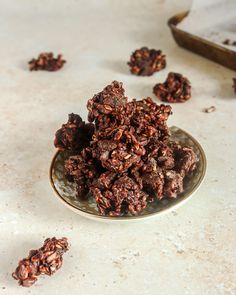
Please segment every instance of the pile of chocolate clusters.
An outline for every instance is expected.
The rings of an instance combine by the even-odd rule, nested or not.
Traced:
[[[31,250],[28,257],[20,261],[15,271],[12,275],[18,281],[21,286],[25,287],[29,287],[36,282],[39,275],[43,274],[51,276],[62,266],[63,259],[63,255],[69,248],[67,238],[56,239],[55,237],[46,239],[43,246],[37,250]]]
[[[166,123],[169,116],[172,112],[169,105],[158,105],[148,98],[139,101],[133,100],[129,102],[124,93],[122,83],[114,81],[88,101],[88,119],[90,123],[83,122],[80,116],[75,114],[70,114],[68,122],[57,131],[54,144],[61,150],[71,150],[73,154],[65,163],[66,176],[70,181],[74,181],[77,186],[77,194],[78,198],[94,197],[101,215],[117,216],[125,214],[136,214],[145,208],[149,202],[166,198],[176,198],[183,190],[183,179],[194,170],[197,158],[194,152],[190,147],[182,146],[175,142],[171,142],[169,131]]]

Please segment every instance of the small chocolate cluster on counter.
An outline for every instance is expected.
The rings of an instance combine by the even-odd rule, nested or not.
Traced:
[[[104,90],[90,98],[87,105],[89,123],[84,123],[78,115],[70,114],[68,123],[64,124],[56,133],[55,146],[61,150],[73,150],[73,155],[65,161],[65,169],[67,178],[77,184],[77,198],[92,198],[96,201],[99,212],[103,215],[116,216],[127,214],[136,214],[145,208],[149,202],[166,198],[176,198],[183,190],[183,179],[195,169],[196,156],[193,150],[189,147],[170,141],[170,135],[166,120],[172,112],[169,105],[157,105],[150,97],[139,101],[135,100],[129,101],[125,95],[122,83],[114,81],[110,85],[106,86]],[[85,138],[83,129],[89,130]],[[79,122],[74,125],[74,121]]]
[[[191,85],[188,79],[184,77],[181,74],[177,73],[170,72],[167,77],[166,81],[163,83],[159,83],[154,86],[153,91],[153,92],[161,101],[170,103],[183,102],[184,102],[191,98]]]
[[[236,78],[233,78],[233,87],[236,94]]]
[[[19,262],[18,266],[15,271],[12,275],[14,279],[18,280],[19,285],[26,287],[30,287],[36,282],[39,275],[44,274],[50,276],[54,274],[62,265],[63,259],[63,255],[69,248],[67,238],[56,239],[55,237],[46,239],[42,247],[37,250],[30,250],[28,257],[20,261]]]
[[[57,57],[54,57],[54,54],[51,52],[47,53],[47,52],[39,54],[39,55],[37,59],[33,58],[28,64],[29,64],[29,70],[32,71],[44,70],[47,71],[56,71],[62,68],[66,62],[67,61],[63,60],[61,53],[60,55],[59,53]]]
[[[134,51],[131,56],[129,61],[128,64],[130,66],[130,70],[132,74],[143,76],[150,76],[154,73],[166,67],[166,60],[165,55],[163,55],[161,50],[150,49],[146,47],[143,47],[139,49]]]

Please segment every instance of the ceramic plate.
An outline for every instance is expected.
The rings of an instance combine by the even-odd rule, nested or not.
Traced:
[[[138,215],[132,216],[127,215],[118,217],[102,216],[98,211],[95,201],[91,198],[85,201],[77,199],[75,185],[67,180],[64,175],[64,162],[71,154],[67,151],[58,151],[53,158],[50,169],[50,178],[51,184],[59,200],[61,200],[66,206],[82,216],[100,221],[106,221],[110,222],[114,221],[125,222],[137,220],[141,220],[157,216],[159,215],[175,209],[190,199],[199,187],[204,177],[206,169],[206,159],[204,151],[200,145],[191,135],[177,127],[174,126],[170,128],[171,134],[171,139],[178,142],[182,145],[186,145],[191,146],[197,155],[198,159],[195,171],[185,178],[184,185],[184,191],[175,199],[164,199],[160,201],[157,200],[152,203],[149,203],[147,207],[141,212]]]

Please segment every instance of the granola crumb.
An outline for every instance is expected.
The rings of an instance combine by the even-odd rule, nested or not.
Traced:
[[[215,106],[211,106],[209,107],[204,109],[203,111],[206,113],[211,113],[216,111],[216,107]]]

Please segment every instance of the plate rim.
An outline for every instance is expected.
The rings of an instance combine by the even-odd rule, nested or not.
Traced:
[[[58,155],[61,152],[58,148],[51,161],[49,171],[49,177],[51,185],[55,193],[63,203],[67,207],[76,213],[80,215],[94,220],[107,221],[117,221],[121,222],[126,221],[135,221],[152,218],[157,215],[161,215],[170,212],[168,211],[173,211],[185,203],[192,198],[192,197],[197,191],[205,176],[207,167],[207,161],[205,153],[202,147],[198,141],[191,135],[183,129],[176,126],[172,126],[168,129],[177,129],[182,132],[186,134],[196,145],[200,151],[203,159],[203,172],[200,177],[198,181],[193,188],[191,192],[186,195],[181,202],[177,203],[170,207],[157,212],[154,212],[147,215],[131,216],[110,216],[96,215],[85,210],[79,208],[70,203],[61,196],[56,187],[53,180],[53,171],[54,163]]]

